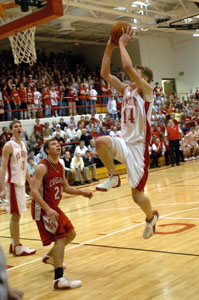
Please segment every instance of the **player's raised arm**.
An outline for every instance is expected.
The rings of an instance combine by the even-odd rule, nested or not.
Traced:
[[[110,71],[110,67],[112,52],[116,45],[110,41],[112,40],[110,38],[109,40],[106,47],[102,61],[101,70],[101,77],[102,77],[114,88],[120,93],[123,94],[123,92],[126,86],[126,84],[122,83],[118,78],[112,75]]]
[[[80,195],[88,198],[92,198],[93,195],[91,191],[87,191],[80,189],[76,189],[70,186],[67,181],[65,177],[65,172],[63,169],[64,177],[64,187],[63,191],[66,193],[73,195]]]
[[[134,81],[142,92],[145,99],[146,100],[150,102],[152,97],[152,89],[149,83],[151,80],[148,75],[147,72],[145,72],[144,68],[137,70],[133,66],[132,61],[130,57],[126,48],[126,46],[131,40],[133,36],[133,31],[130,26],[125,30],[127,31],[123,33],[119,40],[119,45],[121,56],[122,64],[124,69],[128,74],[130,77],[132,81]],[[151,70],[147,68],[149,71]]]

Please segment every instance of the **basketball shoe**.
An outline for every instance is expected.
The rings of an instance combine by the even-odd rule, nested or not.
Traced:
[[[111,189],[111,188],[115,188],[120,186],[121,184],[120,178],[119,175],[115,174],[111,176],[109,176],[107,180],[97,185],[96,188],[97,191],[107,191]]]
[[[10,243],[9,253],[13,253],[14,256],[23,256],[32,255],[36,253],[36,250],[34,249],[30,249],[32,248],[25,247],[21,244],[16,245],[15,247],[11,244]]]
[[[146,239],[150,238],[155,232],[155,227],[159,216],[158,211],[153,211],[153,217],[151,221],[152,222],[147,222],[146,220],[146,224],[143,235],[143,238]]]
[[[64,276],[58,279],[54,280],[53,281],[53,289],[55,290],[70,289],[70,288],[72,289],[80,287],[82,285],[82,281],[78,280],[70,280],[66,277]]]
[[[53,257],[48,255],[49,254],[45,254],[43,258],[42,257],[42,262],[45,264],[49,264],[53,266],[54,266],[54,264]],[[62,265],[63,269],[66,269],[66,264],[63,263],[63,267]]]

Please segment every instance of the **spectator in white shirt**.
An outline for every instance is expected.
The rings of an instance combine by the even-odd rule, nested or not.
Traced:
[[[65,131],[61,130],[61,128],[60,124],[58,124],[56,125],[56,129],[52,134],[52,138],[56,136],[57,133],[60,133],[60,137],[64,139],[65,133]]]
[[[97,96],[97,92],[91,84],[89,87],[90,103],[91,107],[90,105],[90,114],[95,113],[96,115],[96,106]]]
[[[39,108],[41,108],[41,94],[37,89],[35,86],[33,91],[34,97],[34,103],[36,111],[38,111]]]
[[[77,155],[75,154],[80,153],[83,157],[88,149],[85,145],[85,141],[81,140],[83,141],[80,141],[80,143],[75,149],[74,155]]]
[[[111,137],[116,137],[117,135],[117,137],[121,136],[121,131],[118,131],[116,126],[113,126],[109,134]]]
[[[77,140],[77,133],[75,129],[74,128],[73,124],[69,124],[67,129],[65,131],[68,136],[69,136],[70,140],[70,141],[74,141]]]
[[[76,133],[77,133],[77,140],[80,140],[81,136],[83,132],[82,133],[83,129],[83,123],[80,123],[79,126],[79,128]]]
[[[107,107],[108,112],[113,119],[116,119],[118,117],[117,114],[117,104],[115,99],[113,98],[115,97],[112,97],[108,100]]]
[[[76,171],[75,174],[75,180],[74,185],[79,186],[77,185],[82,185],[83,183],[82,184],[83,179],[82,178],[82,174],[86,173],[85,172],[84,162],[82,158],[80,153],[76,153],[72,159],[70,168]]]
[[[54,87],[52,87],[50,91],[51,102],[52,112],[53,114],[54,112],[54,116],[57,117],[58,117],[58,113],[57,111],[58,105],[57,94]]]
[[[70,120],[68,123],[68,127],[71,123],[73,125],[75,129],[77,128],[77,124],[76,124],[74,116],[72,116],[71,115]]]

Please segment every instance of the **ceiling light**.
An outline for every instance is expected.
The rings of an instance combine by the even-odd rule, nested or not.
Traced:
[[[136,2],[132,2],[131,6],[134,7],[141,6],[141,7],[145,6],[145,7],[149,6],[149,3],[146,3],[142,1],[134,1]]]
[[[121,11],[125,11],[128,10],[124,7],[117,7],[113,9]]]

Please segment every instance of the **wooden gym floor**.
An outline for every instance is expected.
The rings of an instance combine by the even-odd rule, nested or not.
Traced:
[[[81,279],[83,283],[82,287],[74,290],[52,291],[53,270],[51,266],[42,264],[40,259],[50,247],[42,247],[36,226],[30,215],[30,207],[21,220],[21,240],[24,245],[37,249],[37,253],[33,256],[23,257],[14,257],[8,253],[9,241],[9,217],[1,203],[0,208],[0,243],[4,250],[9,268],[8,273],[10,285],[24,291],[26,300],[49,300],[53,299],[82,300],[199,300],[199,294],[199,161],[180,166],[156,169],[151,171],[145,191],[152,201],[153,208],[158,210],[160,214],[156,234],[147,241],[142,238],[144,226],[144,215],[138,207],[132,202],[130,188],[124,174],[122,177],[122,186],[105,193],[95,192],[95,185],[90,185],[90,189],[95,193],[91,200],[81,197],[72,197],[64,195],[61,204],[61,208],[69,217],[76,228],[77,236],[74,242],[65,249],[65,262],[67,266],[65,273],[70,279]]]

